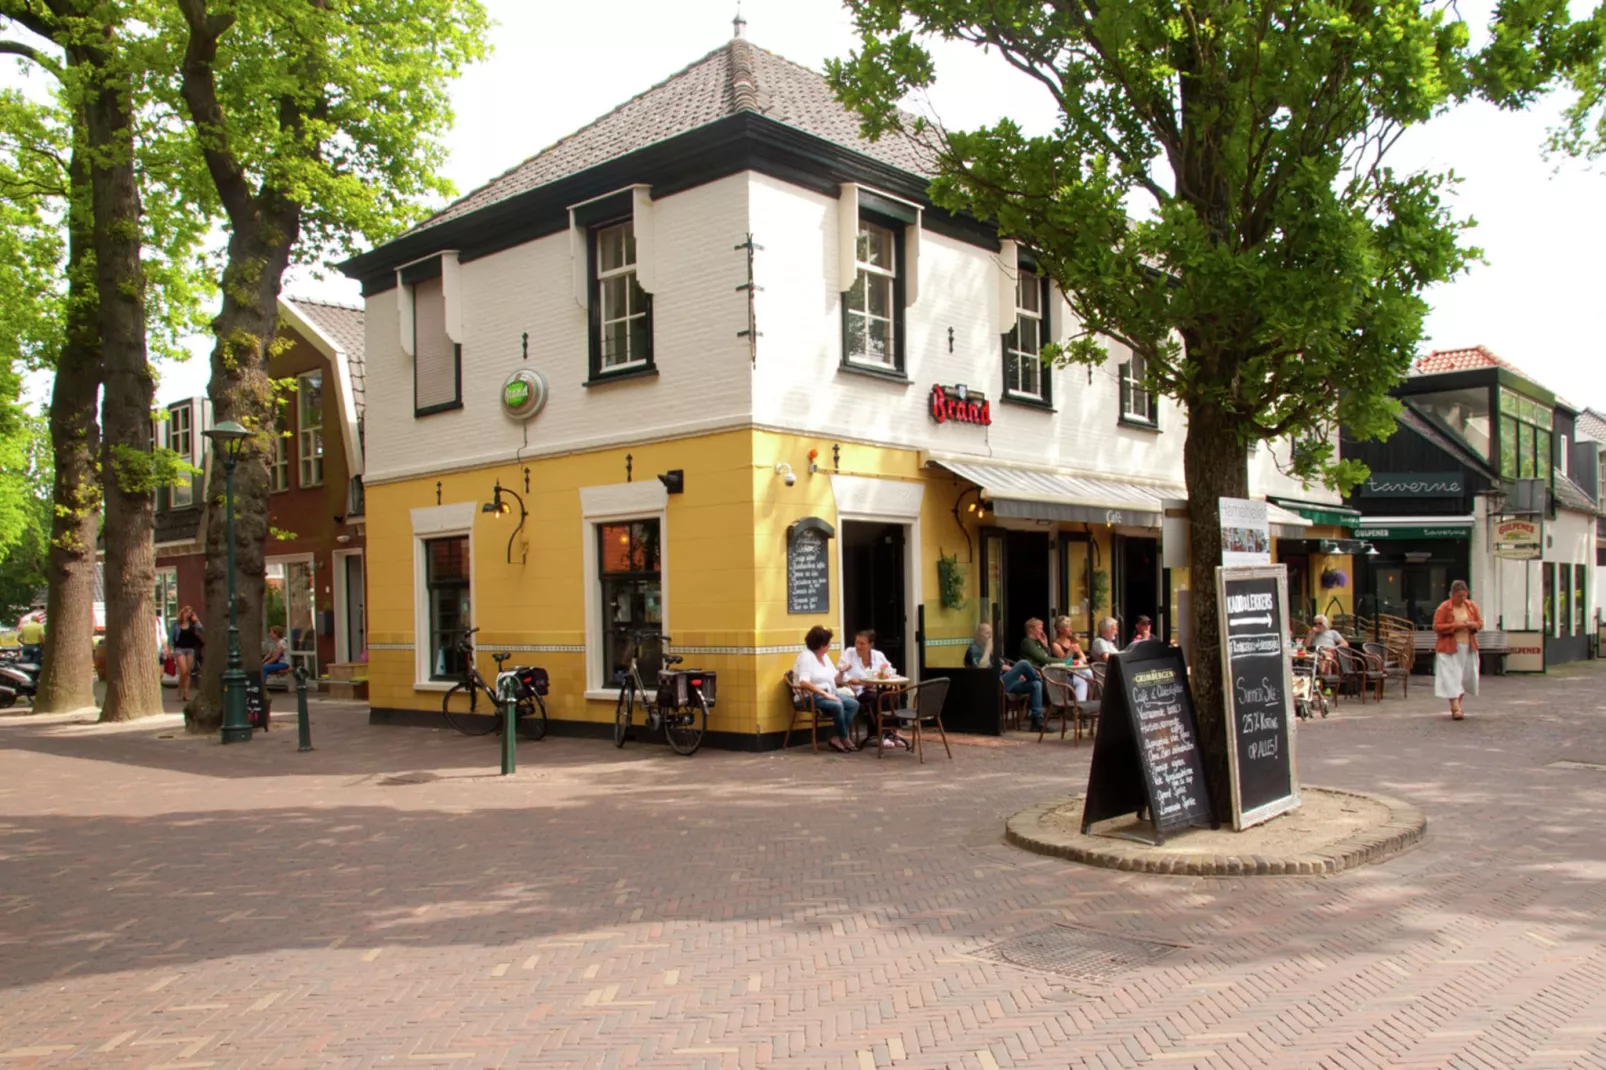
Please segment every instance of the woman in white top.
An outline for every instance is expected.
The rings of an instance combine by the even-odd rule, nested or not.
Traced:
[[[856,750],[851,741],[850,725],[859,712],[860,704],[849,689],[839,687],[843,676],[829,658],[829,649],[833,633],[824,627],[814,626],[805,636],[805,648],[798,655],[793,668],[794,679],[798,688],[813,695],[816,708],[831,715],[838,735],[828,742],[833,750],[846,753]]]
[[[853,646],[844,650],[842,657],[838,663],[844,681],[853,688],[861,705],[875,702],[878,696],[874,689],[858,686],[863,681],[898,675],[883,653],[874,648],[876,633],[871,628],[857,631]],[[908,744],[895,730],[888,729],[885,734],[886,741],[895,746]]]

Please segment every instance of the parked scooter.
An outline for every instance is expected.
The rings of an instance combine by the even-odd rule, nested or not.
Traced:
[[[19,698],[24,698],[31,704],[36,696],[39,667],[30,663],[12,662],[0,665],[0,708],[10,707]]]

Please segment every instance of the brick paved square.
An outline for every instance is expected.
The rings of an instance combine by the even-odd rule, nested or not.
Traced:
[[[1325,879],[1153,877],[1077,867],[1005,846],[1004,817],[1084,784],[1091,747],[1057,743],[955,747],[955,760],[704,752],[687,761],[658,746],[566,739],[520,744],[518,775],[496,777],[497,741],[440,730],[369,726],[361,708],[324,703],[314,709],[316,752],[296,754],[293,721],[243,747],[186,739],[167,723],[116,730],[8,715],[0,724],[0,1066],[353,1067],[1495,1067],[1606,1066],[1606,836],[1606,670],[1596,662],[1535,678],[1489,679],[1467,722],[1451,723],[1429,697],[1341,707],[1335,719],[1299,727],[1305,782],[1394,795],[1428,812],[1428,839],[1401,858]],[[1096,981],[1015,966],[978,951],[1056,925],[1183,945],[1149,964]]]

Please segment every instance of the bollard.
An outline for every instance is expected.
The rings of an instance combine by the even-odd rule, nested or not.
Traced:
[[[516,702],[513,678],[505,675],[499,682],[500,696],[504,716],[501,775],[511,775],[515,772],[516,760]]]
[[[307,696],[307,670],[298,664],[293,673],[296,681],[299,752],[309,752],[313,750],[310,735],[310,721]]]

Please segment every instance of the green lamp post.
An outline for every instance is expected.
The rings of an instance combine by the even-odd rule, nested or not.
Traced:
[[[221,737],[221,743],[248,742],[253,738],[246,708],[246,677],[243,670],[236,610],[237,588],[235,560],[234,507],[234,471],[244,444],[252,433],[245,427],[234,421],[223,421],[205,433],[222,456],[226,475],[226,526],[228,593],[228,634],[227,667],[222,677],[224,696],[224,714]]]

